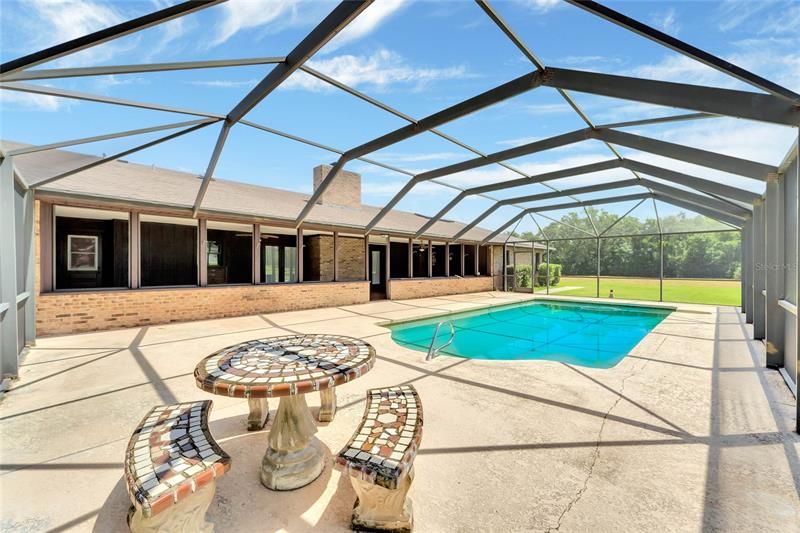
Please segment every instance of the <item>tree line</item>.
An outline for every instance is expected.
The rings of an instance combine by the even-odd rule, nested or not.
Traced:
[[[559,223],[553,222],[541,228],[550,242],[550,262],[560,264],[563,275],[597,275],[597,239],[589,237],[595,234],[594,227],[600,232],[614,224],[600,241],[600,276],[659,277],[660,265],[659,240],[659,222],[654,218],[639,219],[630,215],[616,222],[620,216],[591,206],[588,210],[591,220],[574,212],[562,216]],[[660,217],[664,249],[664,278],[706,278],[739,279],[741,270],[741,243],[739,230],[719,231],[721,224],[701,215],[692,216],[682,213]],[[543,234],[527,231],[513,236],[523,240],[544,240]]]

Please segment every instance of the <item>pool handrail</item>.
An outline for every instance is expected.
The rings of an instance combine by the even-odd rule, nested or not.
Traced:
[[[452,320],[445,320],[438,323],[434,332],[425,360],[426,362],[430,361],[437,356],[440,351],[450,345],[454,341],[455,333],[455,329]],[[448,341],[440,347],[434,349],[434,345],[438,336],[439,331],[441,327],[445,323],[449,325],[451,332]]]

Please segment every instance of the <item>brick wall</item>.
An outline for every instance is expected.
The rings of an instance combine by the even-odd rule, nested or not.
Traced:
[[[320,198],[318,203],[357,207],[361,206],[361,178],[360,174],[348,171],[341,170],[327,188]],[[328,165],[321,165],[313,168],[313,186],[315,191],[332,167]]]
[[[304,279],[310,280],[331,281],[334,279],[334,252],[333,235],[314,235],[306,238],[306,242],[304,254],[308,254],[308,260],[306,263],[307,271],[304,272]]]
[[[306,279],[328,281],[332,281],[334,277],[333,235],[314,235],[308,236],[304,253],[308,254],[307,270],[304,274]],[[359,281],[364,279],[364,263],[365,259],[364,240],[358,237],[339,236],[339,281]]]
[[[37,301],[37,334],[43,336],[75,333],[156,324],[249,315],[255,314],[364,303],[369,301],[369,282],[354,282],[293,284],[195,288],[43,293],[39,295]]]
[[[397,279],[389,281],[389,293],[392,300],[409,299],[448,295],[492,290],[492,277],[469,277],[467,278],[431,278],[409,279]]]
[[[365,254],[364,239],[357,237],[349,237],[340,235],[338,240],[339,246],[339,251],[338,255],[339,263],[339,279],[345,281],[363,280],[365,273],[364,263],[365,261]]]

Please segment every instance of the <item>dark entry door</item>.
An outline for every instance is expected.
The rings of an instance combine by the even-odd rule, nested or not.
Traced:
[[[372,300],[386,299],[386,249],[384,245],[369,245],[369,267],[370,299]]]

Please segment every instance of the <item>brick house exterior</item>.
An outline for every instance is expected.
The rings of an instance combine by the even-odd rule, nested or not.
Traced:
[[[491,290],[497,286],[492,273],[502,261],[502,247],[477,245],[489,232],[476,227],[458,241],[448,241],[464,224],[442,219],[421,239],[410,239],[424,219],[414,213],[392,210],[386,217],[385,227],[376,228],[367,242],[362,229],[380,209],[361,204],[361,176],[344,170],[323,194],[310,219],[295,231],[290,221],[304,204],[308,196],[286,191],[215,180],[209,190],[208,209],[193,219],[187,209],[199,183],[194,175],[119,161],[79,173],[36,189],[34,230],[36,259],[36,334],[40,336],[69,334],[119,328],[366,303],[372,298],[368,250],[385,249],[384,292],[379,296],[395,300]],[[85,213],[117,213],[129,228],[122,244],[128,247],[127,283],[113,287],[71,289],[56,286],[56,247],[58,218],[60,209]],[[197,281],[193,286],[142,287],[141,232],[145,217],[181,220],[196,241]],[[408,250],[410,268],[412,251],[418,243],[461,243],[473,246],[474,276],[434,277],[415,271],[414,278],[390,278],[388,261],[390,244]],[[248,227],[251,236],[252,280],[247,284],[209,285],[217,280],[210,279],[206,232],[225,224],[238,228],[233,233]],[[276,241],[290,240],[298,271],[284,283],[263,281],[264,234]],[[92,160],[92,156],[54,150],[22,158],[18,169],[32,185],[52,174],[53,169]],[[313,170],[315,188],[331,168],[322,165]],[[477,276],[479,248],[484,272]],[[14,143],[3,142],[5,149],[14,147]],[[462,252],[465,246],[452,246]]]

